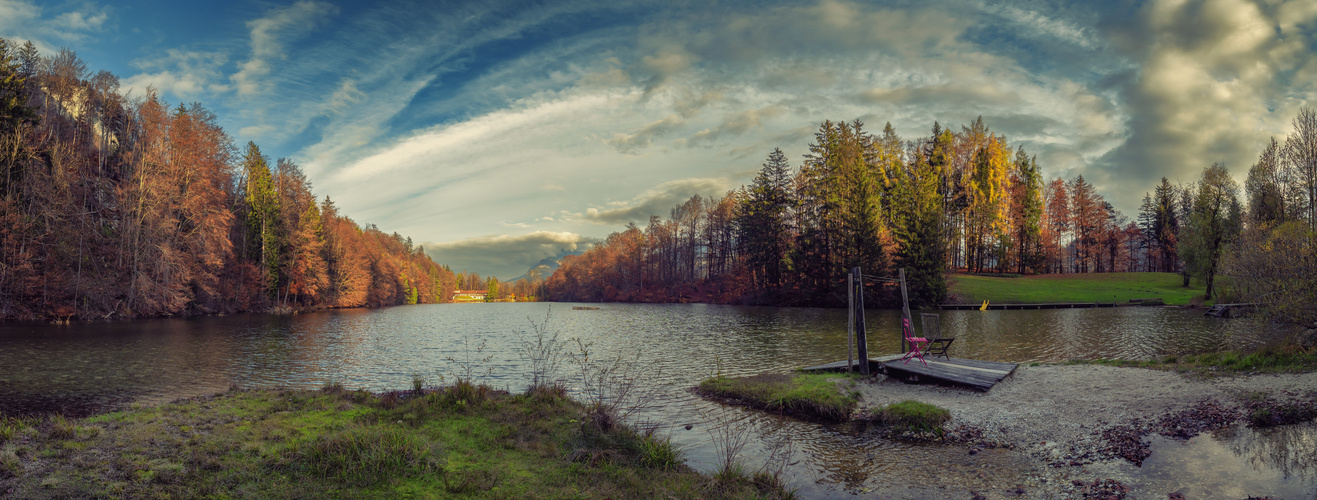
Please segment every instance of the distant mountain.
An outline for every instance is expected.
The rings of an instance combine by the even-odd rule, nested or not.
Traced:
[[[517,277],[507,281],[513,282],[524,279],[528,279],[532,274],[537,273],[541,279],[546,279],[550,276],[559,268],[561,260],[569,255],[580,255],[583,251],[565,251],[553,257],[543,259],[530,268],[526,273]]]

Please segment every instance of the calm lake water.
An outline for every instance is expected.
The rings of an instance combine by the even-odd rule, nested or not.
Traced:
[[[859,435],[844,426],[823,426],[718,405],[693,396],[686,390],[716,371],[733,376],[773,372],[844,359],[847,341],[844,310],[699,305],[594,304],[599,310],[571,310],[572,304],[492,303],[423,305],[379,309],[338,310],[288,316],[253,315],[62,325],[0,323],[0,410],[12,414],[53,412],[81,415],[138,402],[155,403],[221,391],[231,386],[317,388],[330,381],[377,391],[409,388],[415,373],[435,383],[461,375],[466,361],[479,365],[472,375],[490,385],[515,391],[526,386],[525,364],[517,352],[533,335],[529,322],[549,316],[548,327],[566,339],[581,339],[596,360],[616,356],[639,360],[641,386],[653,393],[655,404],[641,414],[687,447],[690,465],[707,471],[715,461],[709,430],[716,422],[735,421],[753,432],[745,454],[754,458],[779,437],[790,434],[797,452],[787,476],[806,498],[898,488],[919,464],[1010,474],[1021,457],[1005,453],[965,460],[964,450],[886,442]],[[950,350],[951,356],[1014,362],[1102,358],[1136,359],[1250,346],[1255,338],[1250,323],[1204,318],[1198,310],[1125,308],[1018,311],[939,311],[943,332],[958,337]],[[899,311],[868,311],[869,349],[874,356],[899,351]]]

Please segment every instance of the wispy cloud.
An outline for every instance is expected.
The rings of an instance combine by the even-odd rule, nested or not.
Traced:
[[[309,0],[302,0],[290,6],[272,10],[266,16],[247,22],[250,32],[250,58],[239,64],[239,71],[232,75],[231,79],[239,95],[248,95],[260,93],[266,88],[262,81],[270,72],[274,61],[287,58],[284,49],[284,40],[304,35],[325,18],[338,12],[338,8],[331,4]]]

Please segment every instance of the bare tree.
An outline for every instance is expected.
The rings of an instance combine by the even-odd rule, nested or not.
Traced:
[[[1302,210],[1309,225],[1310,231],[1317,232],[1317,111],[1306,106],[1301,108],[1293,122],[1294,130],[1286,139],[1283,154],[1287,169],[1292,169],[1297,184],[1304,194],[1304,206]]]

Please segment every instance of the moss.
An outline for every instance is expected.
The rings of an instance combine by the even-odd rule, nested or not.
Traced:
[[[939,435],[943,434],[943,425],[951,420],[951,416],[948,410],[929,404],[911,400],[900,402],[875,409],[873,413],[874,419],[887,426],[897,429],[918,432],[933,432]]]
[[[839,388],[837,379],[853,380],[859,376],[833,373],[817,374],[796,372],[792,374],[763,374],[742,378],[714,377],[702,381],[696,391],[703,395],[726,399],[753,407],[776,411],[790,411],[828,420],[845,421],[858,404],[859,396],[857,391]]]

